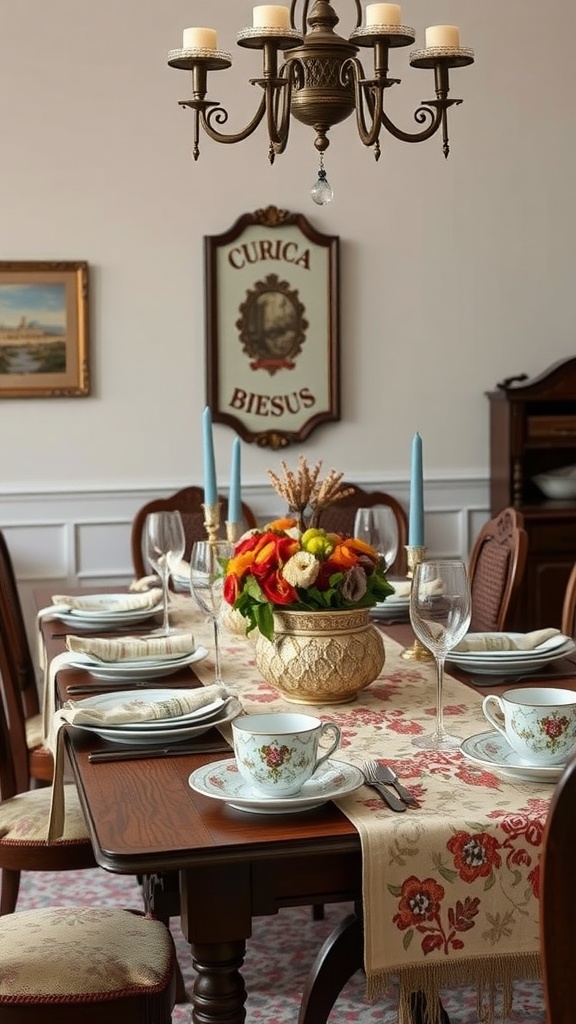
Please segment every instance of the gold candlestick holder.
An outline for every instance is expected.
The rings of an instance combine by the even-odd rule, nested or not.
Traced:
[[[243,532],[243,522],[233,522],[226,520],[225,524],[227,541],[231,544],[235,544],[239,539]]]
[[[204,526],[207,532],[209,542],[214,543],[219,539],[220,519],[220,502],[213,504],[202,504],[204,515]]]
[[[430,662],[434,660],[433,656],[429,650],[424,646],[418,638],[415,638],[413,644],[409,647],[405,648],[401,653],[401,657],[406,661]],[[408,567],[407,578],[413,579],[415,569],[417,565],[424,561],[426,549],[424,546],[416,546],[406,545]]]

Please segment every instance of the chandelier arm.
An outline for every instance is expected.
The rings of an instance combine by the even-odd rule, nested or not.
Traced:
[[[413,116],[415,121],[419,124],[429,123],[420,132],[410,133],[396,126],[388,116],[382,109],[381,122],[385,129],[394,137],[401,141],[414,143],[424,141],[432,137],[437,131],[442,123],[444,106],[435,101],[429,101],[416,109]]]
[[[354,87],[357,130],[361,141],[366,147],[371,147],[377,144],[381,128],[383,112],[383,91],[387,84],[394,84],[390,79],[385,82],[364,79],[364,73],[362,65],[358,58],[349,58],[342,67],[342,79],[344,84],[348,84],[352,81]],[[370,126],[368,127],[366,116],[366,109],[370,115]]]
[[[262,97],[258,108],[250,122],[242,129],[235,133],[226,134],[219,131],[212,123],[225,124],[228,120],[228,114],[224,107],[217,105],[205,106],[199,113],[201,126],[208,136],[214,141],[226,144],[230,144],[242,141],[250,136],[261,123],[266,112],[266,93]]]
[[[274,155],[280,155],[285,151],[289,138],[291,119],[292,71],[290,67],[283,66],[280,73],[284,79],[284,88],[276,88],[271,95],[268,107],[268,131],[272,154],[270,158],[272,163]]]

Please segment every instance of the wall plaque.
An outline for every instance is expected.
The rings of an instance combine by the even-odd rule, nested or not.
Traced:
[[[323,234],[314,229],[304,217],[272,206],[241,216],[226,233],[204,237],[207,326],[207,394],[214,421],[229,424],[246,441],[276,449],[304,440],[321,423],[340,420],[339,368],[338,237]]]

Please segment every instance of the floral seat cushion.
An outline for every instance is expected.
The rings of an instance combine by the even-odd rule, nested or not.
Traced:
[[[43,1002],[97,1001],[160,992],[167,988],[174,973],[175,957],[173,942],[169,932],[162,923],[126,910],[98,907],[55,907],[21,912],[0,917],[0,1004]]]
[[[23,792],[5,801],[0,804],[0,845],[4,843],[46,843],[47,837],[52,787],[45,787],[40,789]],[[89,834],[75,785],[67,784],[64,788],[66,805],[65,830],[59,842],[76,842],[81,841],[90,842]]]

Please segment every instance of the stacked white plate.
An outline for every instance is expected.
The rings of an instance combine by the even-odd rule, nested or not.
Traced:
[[[126,593],[122,594],[109,594],[81,595],[86,599],[97,604],[99,608],[81,609],[72,608],[66,611],[55,611],[54,614],[65,624],[74,628],[93,627],[105,629],[110,628],[121,628],[145,621],[162,611],[162,602],[152,607],[146,607],[124,610],[115,606],[126,600]]]
[[[576,645],[570,637],[559,633],[532,650],[524,651],[515,649],[496,651],[451,651],[447,657],[447,662],[472,673],[506,675],[511,676],[538,671],[548,663],[566,656],[576,651]],[[508,633],[506,635],[518,641],[524,634]],[[487,634],[467,634],[467,639],[481,637]]]
[[[394,594],[388,596],[385,601],[378,603],[370,609],[370,614],[372,618],[384,620],[409,621],[410,594]]]
[[[241,712],[240,702],[234,697],[225,699],[221,697],[211,703],[189,713],[164,719],[159,718],[146,721],[123,722],[118,724],[110,723],[106,725],[79,725],[75,723],[74,727],[97,735],[105,739],[127,745],[139,745],[162,746],[186,740],[200,735],[214,726],[230,721]],[[112,709],[118,704],[145,699],[147,703],[158,701],[163,703],[172,698],[181,696],[183,690],[165,688],[142,691],[138,698],[133,691],[118,691],[108,694],[102,694],[74,702],[76,708],[96,709],[104,711]]]
[[[161,655],[155,658],[134,660],[122,659],[115,662],[105,662],[89,654],[77,654],[73,660],[67,662],[67,666],[88,671],[94,678],[114,685],[120,682],[140,682],[145,683],[151,680],[172,675],[181,669],[201,660],[207,656],[207,648],[199,647],[192,652],[185,655]]]

